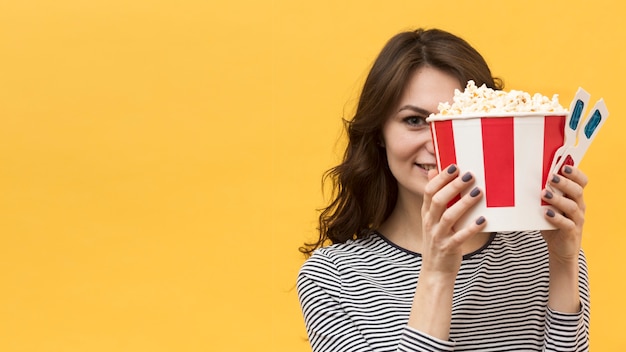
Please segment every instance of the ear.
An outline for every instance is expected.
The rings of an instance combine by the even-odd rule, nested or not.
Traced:
[[[377,146],[384,149],[385,147],[385,142],[383,136],[381,132],[378,132],[377,141]]]

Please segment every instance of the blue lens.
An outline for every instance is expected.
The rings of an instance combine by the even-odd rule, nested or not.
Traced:
[[[574,108],[572,114],[570,121],[569,126],[572,130],[576,130],[577,127],[581,116],[583,111],[584,103],[581,99],[577,100]]]
[[[598,126],[602,119],[602,116],[600,111],[599,110],[595,110],[592,116],[591,116],[584,129],[585,136],[589,139]]]

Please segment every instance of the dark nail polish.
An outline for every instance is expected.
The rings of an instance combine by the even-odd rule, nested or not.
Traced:
[[[553,210],[549,209],[546,211],[546,215],[553,218],[554,216],[555,218],[555,214]]]
[[[472,177],[471,173],[468,172],[466,173],[462,176],[462,181],[467,182],[471,180],[472,178]]]
[[[485,221],[486,219],[482,216],[481,216],[476,220],[476,224],[478,225],[482,225]]]
[[[480,191],[478,187],[476,187],[470,192],[470,196],[473,197],[475,197],[479,195],[480,193]]]
[[[546,190],[545,194],[545,198],[547,199],[551,199],[553,198],[553,194],[549,191]]]
[[[447,170],[448,174],[453,174],[457,169],[458,168],[454,165],[450,165]]]
[[[553,176],[551,181],[554,183],[559,183],[560,181],[560,177],[556,175]]]
[[[565,166],[563,170],[566,174],[571,174],[573,171],[573,169],[569,166]]]

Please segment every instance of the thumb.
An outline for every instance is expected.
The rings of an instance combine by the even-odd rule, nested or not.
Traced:
[[[428,171],[428,178],[429,182],[431,180],[438,175],[439,172],[437,168],[436,168]]]

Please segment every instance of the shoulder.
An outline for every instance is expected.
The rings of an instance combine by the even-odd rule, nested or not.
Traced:
[[[311,256],[304,263],[299,270],[297,278],[297,287],[300,296],[305,296],[322,291],[337,296],[341,290],[343,271],[348,267],[361,260],[362,254],[369,245],[372,240],[369,236],[363,239],[351,240],[345,243],[335,244],[315,250]]]
[[[342,276],[355,274],[353,273],[372,270],[382,270],[393,262],[402,261],[404,260],[405,253],[390,245],[378,234],[374,233],[365,237],[354,240],[350,240],[344,243],[335,244],[318,249],[306,261],[299,270],[299,277],[306,276],[313,279],[318,278],[327,280],[334,277],[338,282]]]
[[[368,236],[354,240],[350,240],[344,243],[340,243],[317,249],[306,261],[302,266],[300,271],[305,272],[316,271],[320,269],[326,270],[331,269],[337,269],[342,266],[354,264],[365,261],[372,257],[384,251],[384,241],[376,234],[372,234]]]

